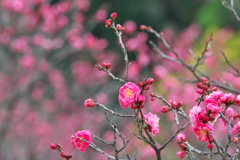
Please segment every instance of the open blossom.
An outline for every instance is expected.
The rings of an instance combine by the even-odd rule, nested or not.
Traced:
[[[199,123],[199,115],[202,111],[201,107],[199,106],[194,106],[190,111],[189,116],[192,122],[193,127],[194,126]]]
[[[158,116],[149,112],[148,114],[144,115],[145,119],[145,121],[149,126],[148,130],[150,131],[148,132],[151,132],[153,136],[157,134],[159,131],[159,123],[158,125],[160,118],[156,117]]]
[[[118,99],[120,104],[122,108],[126,109],[129,106],[133,104],[137,100],[137,96],[139,95],[141,91],[139,87],[135,84],[131,82],[128,82],[123,85],[125,86],[122,86],[119,90],[119,94]]]
[[[212,137],[213,127],[212,125],[207,123],[208,124],[203,124],[199,123],[199,125],[195,127],[194,128],[194,133],[197,137],[197,139],[204,142],[208,142],[211,141]]]
[[[81,138],[87,141],[92,142],[91,134],[90,131],[86,130],[81,130],[83,131],[79,131],[74,134],[76,135],[71,136],[70,141],[73,147],[78,149],[82,152],[85,152],[87,148],[90,144],[89,143],[84,141],[79,138]]]
[[[211,95],[206,96],[206,97],[204,101],[206,104],[211,103],[215,104],[218,103],[220,98],[224,96],[224,93],[221,91],[215,91],[210,94]]]
[[[231,134],[236,135],[238,132],[240,128],[240,122],[236,123],[238,124],[235,124],[231,131]]]

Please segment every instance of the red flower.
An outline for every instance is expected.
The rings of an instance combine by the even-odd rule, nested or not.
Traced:
[[[92,142],[91,134],[90,131],[86,130],[81,130],[83,131],[79,131],[74,134],[76,135],[73,135],[70,139],[70,141],[72,145],[74,148],[78,148],[81,152],[85,152],[87,148],[90,144],[88,142]],[[87,141],[89,141],[87,142],[86,142],[80,139],[83,139]]]

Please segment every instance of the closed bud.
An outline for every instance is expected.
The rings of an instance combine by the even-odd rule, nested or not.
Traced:
[[[148,26],[142,25],[141,24],[139,28],[142,30],[145,30],[147,27]]]
[[[62,152],[60,154],[62,158],[68,158],[66,153]]]
[[[50,146],[51,149],[53,150],[57,150],[58,148],[58,147],[55,143],[51,143]]]
[[[117,13],[115,12],[114,11],[111,15],[112,20],[113,19],[116,19],[117,17]]]
[[[203,90],[201,89],[199,89],[196,91],[197,93],[202,95],[203,94]]]
[[[204,86],[201,82],[198,82],[197,85],[198,88],[202,89]]]
[[[141,104],[142,103],[145,101],[145,95],[138,95],[137,100],[137,102]]]
[[[170,109],[168,106],[164,106],[160,108],[160,110],[162,113],[166,113],[171,110]]]
[[[117,24],[116,27],[117,30],[121,31],[122,30],[122,26],[119,24]]]
[[[139,108],[137,106],[135,103],[131,105],[131,109],[135,109],[134,110]]]
[[[140,109],[144,108],[144,105],[142,103],[139,107]]]
[[[96,106],[96,103],[92,100],[94,99],[88,98],[90,99],[85,100],[84,105],[86,107],[92,107]]]
[[[138,82],[138,86],[141,87],[145,84],[142,82]]]
[[[208,144],[207,148],[208,147],[211,151],[213,149],[213,145],[212,144]]]
[[[110,18],[109,20],[105,20],[105,27],[108,28],[111,26],[112,20]]]
[[[209,82],[209,81],[206,77],[202,77],[201,80],[202,83],[204,84],[208,84]]]
[[[211,86],[210,89],[212,91],[217,91],[217,87],[215,86]]]
[[[237,144],[239,140],[237,137],[233,137],[232,140],[233,143]]]
[[[149,86],[146,86],[142,89],[147,90],[151,89],[150,88]]]
[[[177,106],[177,102],[173,100],[170,100],[169,103],[170,103],[172,108],[176,108]]]
[[[156,100],[156,97],[152,97],[151,100],[152,101]]]
[[[150,93],[150,96],[153,97],[156,95],[154,93]]]
[[[71,159],[72,157],[72,155],[67,155],[67,158]]]
[[[183,143],[179,143],[179,147],[184,150],[187,150],[187,145]]]
[[[147,84],[150,85],[154,83],[154,79],[152,78],[148,78],[146,81]]]

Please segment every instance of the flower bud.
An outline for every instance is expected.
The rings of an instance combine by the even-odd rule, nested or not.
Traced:
[[[96,103],[92,100],[94,99],[88,98],[90,99],[85,100],[84,105],[86,107],[92,107],[96,106]]]
[[[180,143],[179,146],[181,149],[186,150],[187,150],[187,145],[183,143]]]
[[[148,78],[146,81],[147,84],[150,85],[154,83],[154,79],[152,78]]]
[[[105,27],[108,28],[111,26],[112,20],[110,19],[106,20],[105,21]]]
[[[60,153],[60,154],[62,158],[67,158],[67,154],[63,152]]]
[[[146,86],[142,89],[147,90],[151,89],[150,88],[149,86]]]
[[[177,155],[180,159],[183,159],[186,154],[186,151],[179,151],[178,150]]]
[[[160,108],[160,111],[163,113],[165,113],[171,110],[170,109],[168,106],[164,106]]]
[[[232,140],[233,143],[237,144],[239,140],[237,137],[233,137]]]
[[[57,150],[58,148],[58,147],[55,143],[51,143],[50,146],[51,149],[53,150]]]
[[[145,30],[147,27],[148,26],[142,25],[141,24],[139,28],[142,30]]]
[[[203,94],[203,90],[202,89],[198,89],[196,92],[199,94]]]
[[[117,30],[121,31],[122,30],[122,26],[119,24],[117,24],[116,27]]]
[[[153,97],[156,95],[154,93],[150,93],[150,96]]]
[[[105,63],[103,62],[99,65],[102,65],[100,66],[106,69],[108,69],[112,66],[111,65],[110,63]]]
[[[152,101],[156,100],[156,97],[152,97],[151,100]]]
[[[142,103],[145,101],[145,95],[138,95],[137,100],[137,102],[141,104]]]
[[[142,82],[138,82],[138,86],[141,87],[145,84]]]
[[[198,88],[202,89],[204,86],[201,82],[198,82],[197,85]]]
[[[135,109],[134,110],[139,108],[137,106],[135,103],[131,105],[131,109]]]
[[[213,149],[213,145],[212,144],[208,144],[208,146],[207,147],[212,150]]]
[[[209,82],[209,81],[206,77],[202,77],[201,80],[202,83],[204,84],[208,84]]]
[[[116,19],[117,17],[117,13],[115,12],[114,11],[111,15],[112,20],[113,19]]]

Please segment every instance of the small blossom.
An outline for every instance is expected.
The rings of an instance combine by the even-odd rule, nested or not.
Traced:
[[[92,100],[94,99],[88,98],[90,99],[85,100],[84,105],[86,107],[92,107],[96,106],[96,103]]]
[[[141,91],[139,87],[135,84],[131,82],[127,82],[126,84],[119,89],[119,94],[118,99],[120,104],[122,108],[126,109],[127,107],[132,105],[137,100],[137,96],[139,95]]]
[[[239,106],[240,106],[240,95],[239,95],[235,98],[234,103],[235,104]]]
[[[71,136],[70,141],[73,147],[78,149],[82,152],[85,152],[87,148],[90,145],[88,142],[93,142],[92,141],[91,135],[90,131],[86,130],[84,130],[76,132],[74,136]],[[80,139],[81,138],[87,141],[89,141],[87,142],[86,142]]]
[[[233,102],[235,98],[233,94],[229,93],[228,94],[224,94],[220,99],[219,102],[222,103],[232,103]]]
[[[159,123],[158,125],[160,118],[156,117],[158,116],[149,112],[148,114],[144,115],[145,119],[145,121],[149,126],[148,130],[150,131],[148,132],[151,132],[153,136],[157,134],[159,131]]]
[[[206,104],[211,103],[216,103],[214,104],[218,103],[219,99],[224,96],[224,93],[220,91],[215,91],[210,94],[211,95],[206,96],[205,100],[204,101]]]
[[[240,128],[240,122],[237,123],[237,125],[236,123],[232,129],[231,133],[232,135],[236,135],[238,132]]]
[[[185,142],[186,141],[185,134],[181,133],[179,133],[176,137],[177,142]]]
[[[239,139],[237,137],[233,137],[232,140],[233,143],[237,144],[239,141]]]
[[[178,150],[177,155],[180,159],[183,159],[186,154],[186,151],[179,151]]]
[[[209,82],[209,81],[206,77],[202,77],[201,80],[202,83],[204,84],[208,84]]]

